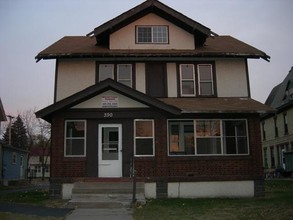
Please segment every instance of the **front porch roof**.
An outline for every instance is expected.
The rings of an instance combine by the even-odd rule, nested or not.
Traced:
[[[87,88],[55,103],[37,112],[36,111],[36,116],[50,122],[53,114],[59,111],[70,108],[87,100],[97,95],[109,90],[112,90],[134,100],[144,104],[151,107],[167,112],[174,115],[178,115],[181,114],[181,110],[174,106],[169,105],[155,98],[149,96],[145,94],[131,88],[115,81],[111,79],[108,79]]]
[[[195,113],[243,113],[248,114],[255,113],[259,114],[266,113],[272,113],[276,110],[272,108],[259,102],[247,97],[218,97],[216,98],[159,98],[159,100],[169,105],[176,107],[180,109],[182,114]]]

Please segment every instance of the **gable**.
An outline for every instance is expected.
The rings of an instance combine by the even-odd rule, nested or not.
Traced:
[[[161,49],[165,49],[190,50],[195,49],[194,41],[194,35],[177,26],[171,22],[153,13],[150,13],[137,20],[118,30],[110,35],[110,49],[157,49],[155,50]],[[168,35],[169,39],[167,44],[136,44],[136,27],[139,26],[166,26],[168,30]],[[123,41],[120,40],[123,39]]]
[[[212,35],[217,35],[210,30],[210,29],[195,21],[182,14],[162,3],[156,0],[148,0],[133,8],[111,20],[94,29],[95,30],[91,32],[86,36],[96,37],[97,45],[101,45],[108,46],[109,42],[109,35],[124,27],[129,24],[138,19],[150,13],[154,13],[180,27],[190,33],[197,36],[195,43],[197,45],[203,45],[207,38]]]
[[[73,109],[80,108],[80,109],[87,108],[148,108],[148,106],[141,103],[125,96],[119,93],[112,90],[109,90],[85,101],[79,104],[72,107]]]

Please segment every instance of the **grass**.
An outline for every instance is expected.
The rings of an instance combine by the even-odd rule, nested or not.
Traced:
[[[26,215],[10,213],[0,213],[0,219],[3,220],[29,220],[27,219],[32,220],[62,220],[65,218],[59,217],[61,218],[55,217],[43,217],[30,215]]]
[[[266,196],[261,198],[223,199],[225,198],[211,199],[174,199],[150,200],[145,206],[136,208],[134,211],[134,216],[135,220],[143,220],[150,219],[163,220],[165,219],[170,220],[185,219],[183,220],[194,219],[252,219],[280,219],[284,220],[288,219],[292,219],[293,213],[293,180],[267,180],[265,183]],[[0,202],[20,203],[53,207],[58,207],[63,206],[65,202],[61,200],[53,200],[49,199],[48,192],[43,190],[39,190],[35,191],[30,191],[19,193],[10,193],[0,194]],[[25,219],[40,220],[60,220],[64,218],[44,217],[32,216],[7,213],[0,213],[0,219],[27,220]]]
[[[226,198],[208,199],[173,199],[151,200],[145,206],[136,208],[134,212],[134,218],[137,220],[151,219],[162,220],[166,219],[170,220],[183,219],[256,219],[292,219],[293,213],[293,180],[269,180],[265,182],[266,196],[261,198],[252,198],[230,199]]]

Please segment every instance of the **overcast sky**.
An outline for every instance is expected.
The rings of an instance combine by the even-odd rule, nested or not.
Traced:
[[[143,0],[22,0],[0,0],[0,95],[6,114],[15,115],[19,112],[34,108],[41,109],[53,103],[55,64],[55,60],[43,60],[37,63],[34,58],[38,53],[64,36],[72,36],[85,35],[90,32],[96,27],[143,2]],[[261,59],[249,60],[249,72],[252,98],[264,103],[274,85],[281,83],[293,65],[293,0],[287,0],[169,0],[160,0],[164,3],[194,20],[208,27],[214,32],[220,35],[230,35],[259,49],[271,56],[271,63]]]

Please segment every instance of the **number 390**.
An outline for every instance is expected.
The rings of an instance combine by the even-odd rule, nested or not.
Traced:
[[[113,113],[104,113],[104,118],[112,118],[113,117]]]

